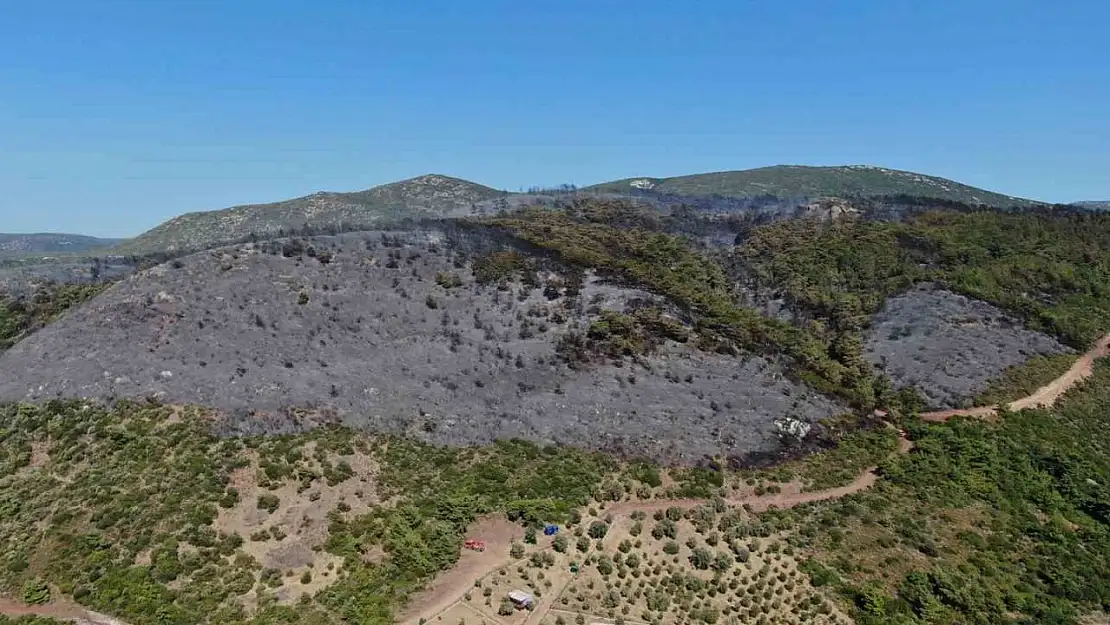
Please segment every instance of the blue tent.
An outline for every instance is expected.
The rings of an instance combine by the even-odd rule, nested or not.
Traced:
[[[546,525],[544,528],[544,535],[548,535],[548,536],[556,534],[559,530],[558,526],[554,525]]]

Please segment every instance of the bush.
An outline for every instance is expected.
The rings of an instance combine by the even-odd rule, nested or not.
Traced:
[[[267,493],[258,496],[256,504],[257,509],[265,510],[271,514],[276,511],[280,504],[280,500],[277,496]]]
[[[50,602],[51,598],[51,592],[49,586],[43,581],[39,579],[31,579],[26,582],[23,587],[23,602],[32,605],[42,605]]]
[[[600,539],[604,537],[607,533],[609,528],[608,524],[601,521],[593,521],[588,528],[588,534],[591,538]]]

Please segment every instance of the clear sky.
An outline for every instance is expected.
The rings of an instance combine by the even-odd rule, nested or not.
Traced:
[[[433,171],[513,190],[537,184],[588,183],[636,175],[663,176],[781,164],[873,164],[939,175],[1007,193],[1054,201],[1110,198],[1110,3],[1105,0],[790,0],[611,1],[607,0],[380,0],[0,0],[0,231],[75,231],[99,235],[134,235],[178,213],[305,195],[318,190],[354,190]]]

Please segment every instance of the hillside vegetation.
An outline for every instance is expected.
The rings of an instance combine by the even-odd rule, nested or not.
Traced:
[[[984,190],[942,178],[910,172],[870,166],[837,166],[825,167],[781,165],[747,170],[719,172],[664,178],[634,178],[604,183],[585,188],[586,191],[619,193],[627,193],[639,190],[690,196],[716,195],[741,197],[756,196],[771,196],[792,198],[892,196],[901,195],[961,202],[971,205],[984,205],[1004,208],[1038,204],[1033,201]]]
[[[660,213],[623,202],[573,199],[566,205],[430,224],[418,229],[245,243],[183,257],[138,273],[97,295],[94,287],[64,287],[5,310],[2,327],[13,347],[0,357],[3,397],[37,404],[0,404],[0,589],[33,605],[61,595],[135,625],[393,623],[418,590],[456,563],[471,523],[487,513],[532,529],[547,521],[562,523],[567,540],[551,562],[539,552],[474,583],[470,604],[493,607],[512,580],[541,591],[575,559],[583,571],[573,590],[540,600],[646,623],[846,620],[864,624],[1078,624],[1082,615],[1110,612],[1110,362],[1053,407],[936,425],[918,421],[928,388],[898,387],[896,372],[876,369],[867,353],[875,331],[895,335],[912,299],[980,331],[978,341],[1083,349],[1110,329],[1110,214],[1058,211],[919,210],[888,221],[859,210],[770,223]],[[993,385],[962,389],[961,402],[1025,394],[1066,366],[1070,355],[1022,357],[1021,365],[977,350],[1002,377]],[[877,465],[878,477],[871,489],[834,500],[763,512],[727,507],[729,497],[844,486]],[[658,515],[610,519],[615,507],[658,496],[708,499],[706,507],[645,501]],[[831,437],[842,444],[776,468],[764,466]],[[598,453],[616,448],[675,463],[673,468]],[[799,444],[784,435],[784,416],[814,431]],[[28,338],[27,332],[95,293],[88,301]],[[865,417],[872,408],[885,408],[894,428]],[[907,431],[914,448],[899,455],[898,427]],[[729,456],[748,465],[736,472],[721,460]]]
[[[871,490],[837,501],[769,515],[766,522],[793,531],[795,545],[813,555],[808,569],[816,582],[836,588],[856,609],[856,621],[861,624],[972,623],[1078,623],[1082,614],[1110,611],[1110,520],[1106,487],[1110,482],[1110,465],[1106,451],[1110,446],[1110,363],[1101,362],[1094,377],[1067,395],[1063,404],[1052,410],[1033,410],[1007,415],[997,425],[976,421],[910,426],[917,449],[909,455],[893,457],[882,466],[883,479]]]
[[[9,348],[17,342],[56,319],[68,310],[88,300],[102,291],[106,285],[84,284],[52,284],[39,287],[30,294],[0,296],[0,353]]]
[[[373,440],[343,429],[323,429],[299,437],[217,439],[207,431],[203,413],[126,402],[111,411],[83,404],[55,402],[39,407],[9,405],[0,408],[0,484],[0,535],[7,546],[0,572],[0,583],[8,594],[34,604],[58,591],[95,610],[121,617],[132,625],[178,625],[250,623],[387,623],[409,593],[457,559],[464,528],[480,513],[502,511],[524,520],[566,520],[571,509],[586,503],[603,474],[615,468],[608,459],[575,451],[508,442],[484,449],[433,448],[401,440]],[[220,531],[221,520],[239,510],[257,511],[258,524],[234,532]],[[283,515],[289,507],[319,508],[325,500],[331,502],[319,518]],[[391,499],[391,505],[370,508],[366,503]],[[301,532],[319,525],[315,539]],[[346,499],[332,496],[350,485]]]
[[[440,175],[426,175],[357,192],[345,193],[323,192],[281,202],[240,206],[214,211],[188,213],[174,218],[116,247],[113,252],[126,254],[193,251],[244,240],[270,238],[294,233],[333,232],[367,229],[394,221],[432,217],[457,216],[471,214],[476,203],[501,197],[504,193],[475,183]]]
[[[568,185],[551,189],[535,189],[526,193],[509,193],[460,179],[432,174],[351,193],[320,192],[304,197],[274,203],[254,204],[178,216],[112,249],[115,254],[140,254],[195,251],[235,242],[293,234],[333,233],[382,227],[403,220],[492,214],[515,210],[528,205],[561,205],[582,194],[599,197],[636,195],[640,200],[663,210],[681,206],[708,207],[729,212],[752,209],[762,212],[788,209],[792,203],[805,198],[906,196],[1002,207],[1029,206],[1037,203],[986,191],[941,178],[884,168],[857,166],[829,167],[778,166],[744,171],[713,173],[662,179],[630,179],[599,184],[580,190]]]

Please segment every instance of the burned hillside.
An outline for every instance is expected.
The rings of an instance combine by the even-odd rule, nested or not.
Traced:
[[[79,309],[18,344],[0,358],[0,397],[16,401],[80,397],[104,399],[155,397],[165,402],[208,405],[226,412],[225,431],[258,433],[301,428],[330,415],[350,425],[378,432],[407,434],[437,443],[469,444],[513,437],[647,455],[668,461],[692,462],[706,455],[742,456],[778,448],[778,421],[786,417],[809,422],[844,411],[844,407],[786,378],[779,366],[759,356],[730,356],[697,349],[681,313],[661,298],[504,247],[505,242],[438,229],[406,232],[373,232],[242,244],[181,258],[129,277]],[[307,417],[272,418],[294,407]]]

